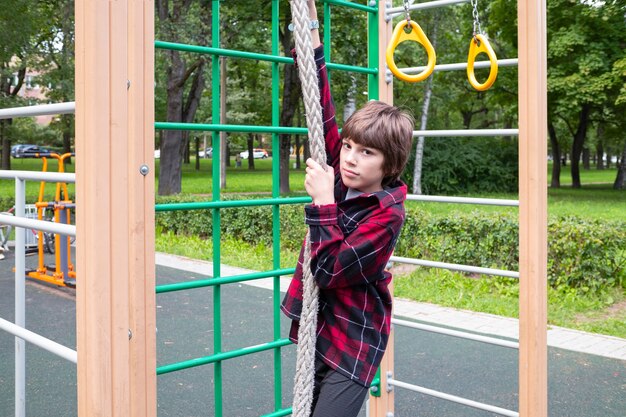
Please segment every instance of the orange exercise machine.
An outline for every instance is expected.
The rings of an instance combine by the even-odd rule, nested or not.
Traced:
[[[45,265],[45,258],[44,243],[50,251],[52,235],[43,236],[45,232],[38,231],[38,269],[25,271],[28,277],[57,285],[75,288],[76,284],[76,273],[71,258],[71,244],[72,240],[70,236],[58,234],[53,234],[54,244],[55,265]],[[51,220],[57,223],[70,224],[71,216],[71,210],[75,209],[75,205],[69,198],[67,183],[56,183],[54,202],[44,201],[44,190],[47,183],[43,180],[40,184],[38,199],[36,204],[38,220],[44,220],[44,214],[46,210],[51,210],[55,213]],[[48,158],[58,159],[58,172],[63,173],[66,159],[71,157],[74,153],[66,153],[62,155],[52,152],[47,153],[37,153],[32,156],[43,160],[42,172],[47,172],[48,166]]]

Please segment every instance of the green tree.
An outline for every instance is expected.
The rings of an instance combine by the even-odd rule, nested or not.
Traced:
[[[46,0],[41,3],[46,25],[40,28],[37,38],[41,56],[41,60],[37,66],[41,73],[41,85],[51,87],[45,89],[46,99],[55,102],[69,102],[74,100],[74,76],[75,72],[74,47],[75,38],[74,33],[74,0]],[[63,153],[69,153],[72,149],[72,141],[74,137],[74,114],[65,114],[53,119],[51,124],[52,128],[61,132]]]
[[[4,108],[20,106],[25,103],[19,98],[18,94],[24,84],[27,69],[34,61],[36,56],[34,45],[34,39],[42,22],[39,7],[33,7],[32,2],[27,0],[4,0],[0,10],[0,107]],[[12,119],[2,119],[0,123],[0,139],[2,154],[2,169],[10,170],[10,158],[11,138],[8,134]]]
[[[166,58],[165,78],[157,76],[157,89],[165,88],[167,98],[165,102],[165,119],[169,122],[193,122],[205,87],[205,78],[204,71],[207,59],[203,56],[185,54],[178,51],[167,50],[161,52]],[[207,44],[208,33],[210,33],[210,3],[205,1],[183,0],[158,0],[156,4],[156,35],[158,39],[174,42],[197,44]],[[166,130],[160,134],[160,159],[161,157],[158,192],[160,196],[180,193],[181,187],[183,157],[187,148],[188,132]]]
[[[572,139],[571,158],[572,186],[580,189],[580,161],[590,125],[596,117],[600,123],[609,122],[605,117],[611,113],[604,110],[614,105],[615,99],[612,92],[617,81],[614,72],[614,63],[624,56],[624,46],[626,39],[624,29],[624,2],[615,0],[604,2],[582,2],[566,0],[549,0],[548,5],[548,68],[549,122],[551,126],[551,142],[554,149],[558,133],[555,119],[560,118]]]

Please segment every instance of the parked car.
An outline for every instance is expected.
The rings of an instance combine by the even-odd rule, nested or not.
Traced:
[[[156,149],[154,152],[154,157],[155,159],[159,159],[160,157],[160,149]]]
[[[212,147],[210,147],[205,150],[201,150],[198,154],[200,158],[211,158],[212,156]]]
[[[23,158],[33,156],[38,153],[46,153],[50,151],[45,148],[36,145],[26,144],[23,145],[16,145],[12,147],[11,151],[11,155],[15,158]]]
[[[264,149],[253,149],[253,158],[258,159],[264,159],[268,157],[268,152]],[[249,155],[248,151],[244,151],[239,154],[242,159],[248,159]]]
[[[11,152],[10,152],[12,157],[17,158],[18,152],[22,152],[21,151],[23,148],[35,146],[36,145],[28,144],[20,144],[16,145],[13,145],[11,148]]]

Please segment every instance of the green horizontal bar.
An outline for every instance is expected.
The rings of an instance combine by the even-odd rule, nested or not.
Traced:
[[[378,74],[378,68],[370,68],[350,65],[334,63],[327,63],[327,68],[335,70],[340,70],[349,72],[353,72],[369,74]]]
[[[293,58],[282,56],[273,55],[226,49],[184,44],[159,41],[155,41],[155,47],[161,49],[174,50],[231,57],[258,60],[288,64],[294,64]],[[349,65],[334,63],[327,63],[327,67],[330,69],[371,74],[377,74],[378,70],[375,68],[371,68]]]
[[[229,208],[259,206],[281,205],[294,204],[306,204],[312,201],[310,197],[287,197],[283,198],[260,199],[248,200],[214,201],[179,203],[175,203],[159,204],[155,205],[155,211],[158,212],[185,210],[199,210],[204,209]]]
[[[214,124],[184,123],[170,122],[155,122],[154,127],[158,130],[177,130],[212,131],[237,132],[269,133],[288,134],[301,134],[306,135],[308,132],[307,128],[303,127],[260,126],[250,125],[236,125]]]
[[[356,9],[372,13],[376,13],[377,12],[377,8],[362,5],[343,0],[322,0],[322,2],[339,6],[342,6]]]
[[[279,410],[269,414],[262,415],[261,417],[278,417],[290,415],[293,412],[292,407],[290,407],[288,408]]]
[[[156,374],[160,375],[181,370],[231,359],[238,357],[286,346],[292,343],[289,339],[280,339],[268,343],[247,347],[241,349],[220,353],[205,357],[194,359],[157,367]]]
[[[183,51],[214,55],[240,58],[282,63],[293,64],[294,62],[293,58],[288,57],[242,51],[194,45],[166,42],[157,40],[155,43],[155,48],[162,49]]]
[[[162,293],[193,289],[219,285],[235,283],[259,279],[287,275],[291,275],[295,273],[295,268],[286,268],[274,270],[250,273],[230,276],[189,281],[164,285],[156,286],[156,294]]]

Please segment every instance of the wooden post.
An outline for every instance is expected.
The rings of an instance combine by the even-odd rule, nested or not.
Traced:
[[[385,15],[386,3],[389,3],[389,7],[391,7],[391,0],[379,0],[378,2],[379,40],[379,51],[378,58],[379,62],[378,66],[379,70],[379,100],[389,104],[393,106],[393,80],[390,84],[386,82],[386,74],[387,70],[386,57],[386,49],[391,37],[393,30],[391,18],[389,22],[385,21]]]
[[[385,417],[394,413],[394,390],[387,392],[387,373],[390,372],[393,376],[394,368],[394,332],[392,328],[385,354],[380,365],[380,397],[369,395],[369,405],[370,417]],[[386,83],[386,48],[392,33],[392,21],[385,21],[385,11],[387,0],[378,0],[378,22],[379,36],[378,43],[379,47],[378,54],[378,78],[379,100],[389,104],[393,105],[393,83]],[[390,284],[389,289],[393,297],[393,284]]]
[[[78,364],[78,416],[137,417],[156,416],[156,378],[154,234],[154,97],[154,3],[150,0],[130,0],[108,1],[76,0],[76,189],[77,211],[77,338]]]
[[[547,64],[546,49],[546,9],[545,0],[518,0],[519,99],[519,192],[520,252],[519,256],[520,276],[520,310],[519,314],[520,336],[519,363],[519,409],[521,417],[547,417],[547,201],[547,105],[546,70]]]

